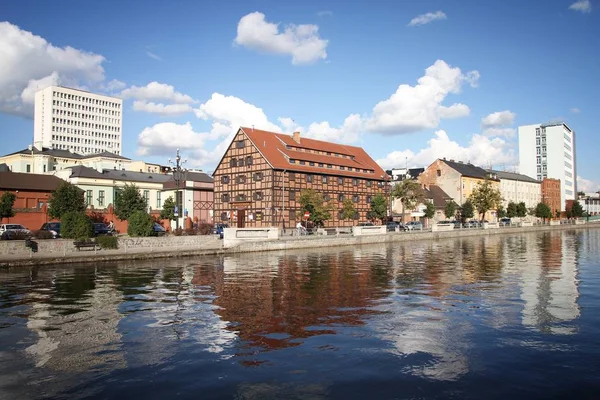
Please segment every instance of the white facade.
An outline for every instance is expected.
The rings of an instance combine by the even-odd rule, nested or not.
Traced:
[[[502,171],[490,170],[486,170],[495,174],[500,180],[500,192],[503,199],[502,203],[505,209],[510,201],[516,204],[524,202],[527,208],[534,208],[542,201],[541,182],[525,175]]]
[[[35,93],[34,132],[34,145],[38,148],[45,147],[66,150],[85,155],[107,151],[118,155],[122,155],[122,100],[117,98],[95,94],[79,90],[58,86],[50,86]]]
[[[544,178],[552,178],[561,180],[561,210],[564,211],[566,200],[575,200],[577,196],[576,177],[576,166],[575,133],[564,123],[555,123],[551,124],[537,124],[518,127],[519,139],[519,169],[521,174],[533,177],[540,181]]]

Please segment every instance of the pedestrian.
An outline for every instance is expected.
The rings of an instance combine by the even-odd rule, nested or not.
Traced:
[[[303,224],[299,221],[296,226],[297,237],[301,235],[304,228],[302,225]]]

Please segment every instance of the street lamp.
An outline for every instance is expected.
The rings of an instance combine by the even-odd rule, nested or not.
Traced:
[[[176,183],[176,194],[175,192],[176,197],[175,201],[176,201],[175,211],[176,223],[176,229],[180,228],[179,227],[179,215],[180,209],[179,198],[180,200],[179,193],[179,185],[182,177],[182,173],[186,171],[182,166],[182,164],[186,163],[188,159],[181,160],[179,149],[177,149],[176,152],[175,163],[170,158],[168,161],[173,167],[174,179]]]

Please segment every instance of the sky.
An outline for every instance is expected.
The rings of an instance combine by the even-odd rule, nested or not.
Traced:
[[[518,172],[518,125],[563,121],[576,132],[578,190],[600,191],[600,173],[595,158],[600,144],[593,118],[599,114],[600,73],[600,0],[489,1],[469,0],[335,1],[161,1],[127,2],[111,0],[46,2],[27,0],[4,0],[0,11],[0,153],[5,154],[25,148],[33,141],[33,93],[51,82],[123,98],[123,156],[164,164],[180,149],[187,167],[213,171],[240,125],[287,133],[300,130],[302,136],[363,147],[383,168],[424,167],[441,157]]]

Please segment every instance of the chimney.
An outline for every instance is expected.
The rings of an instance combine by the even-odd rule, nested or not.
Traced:
[[[292,138],[295,142],[300,143],[300,132],[296,131],[297,132],[293,132]]]

